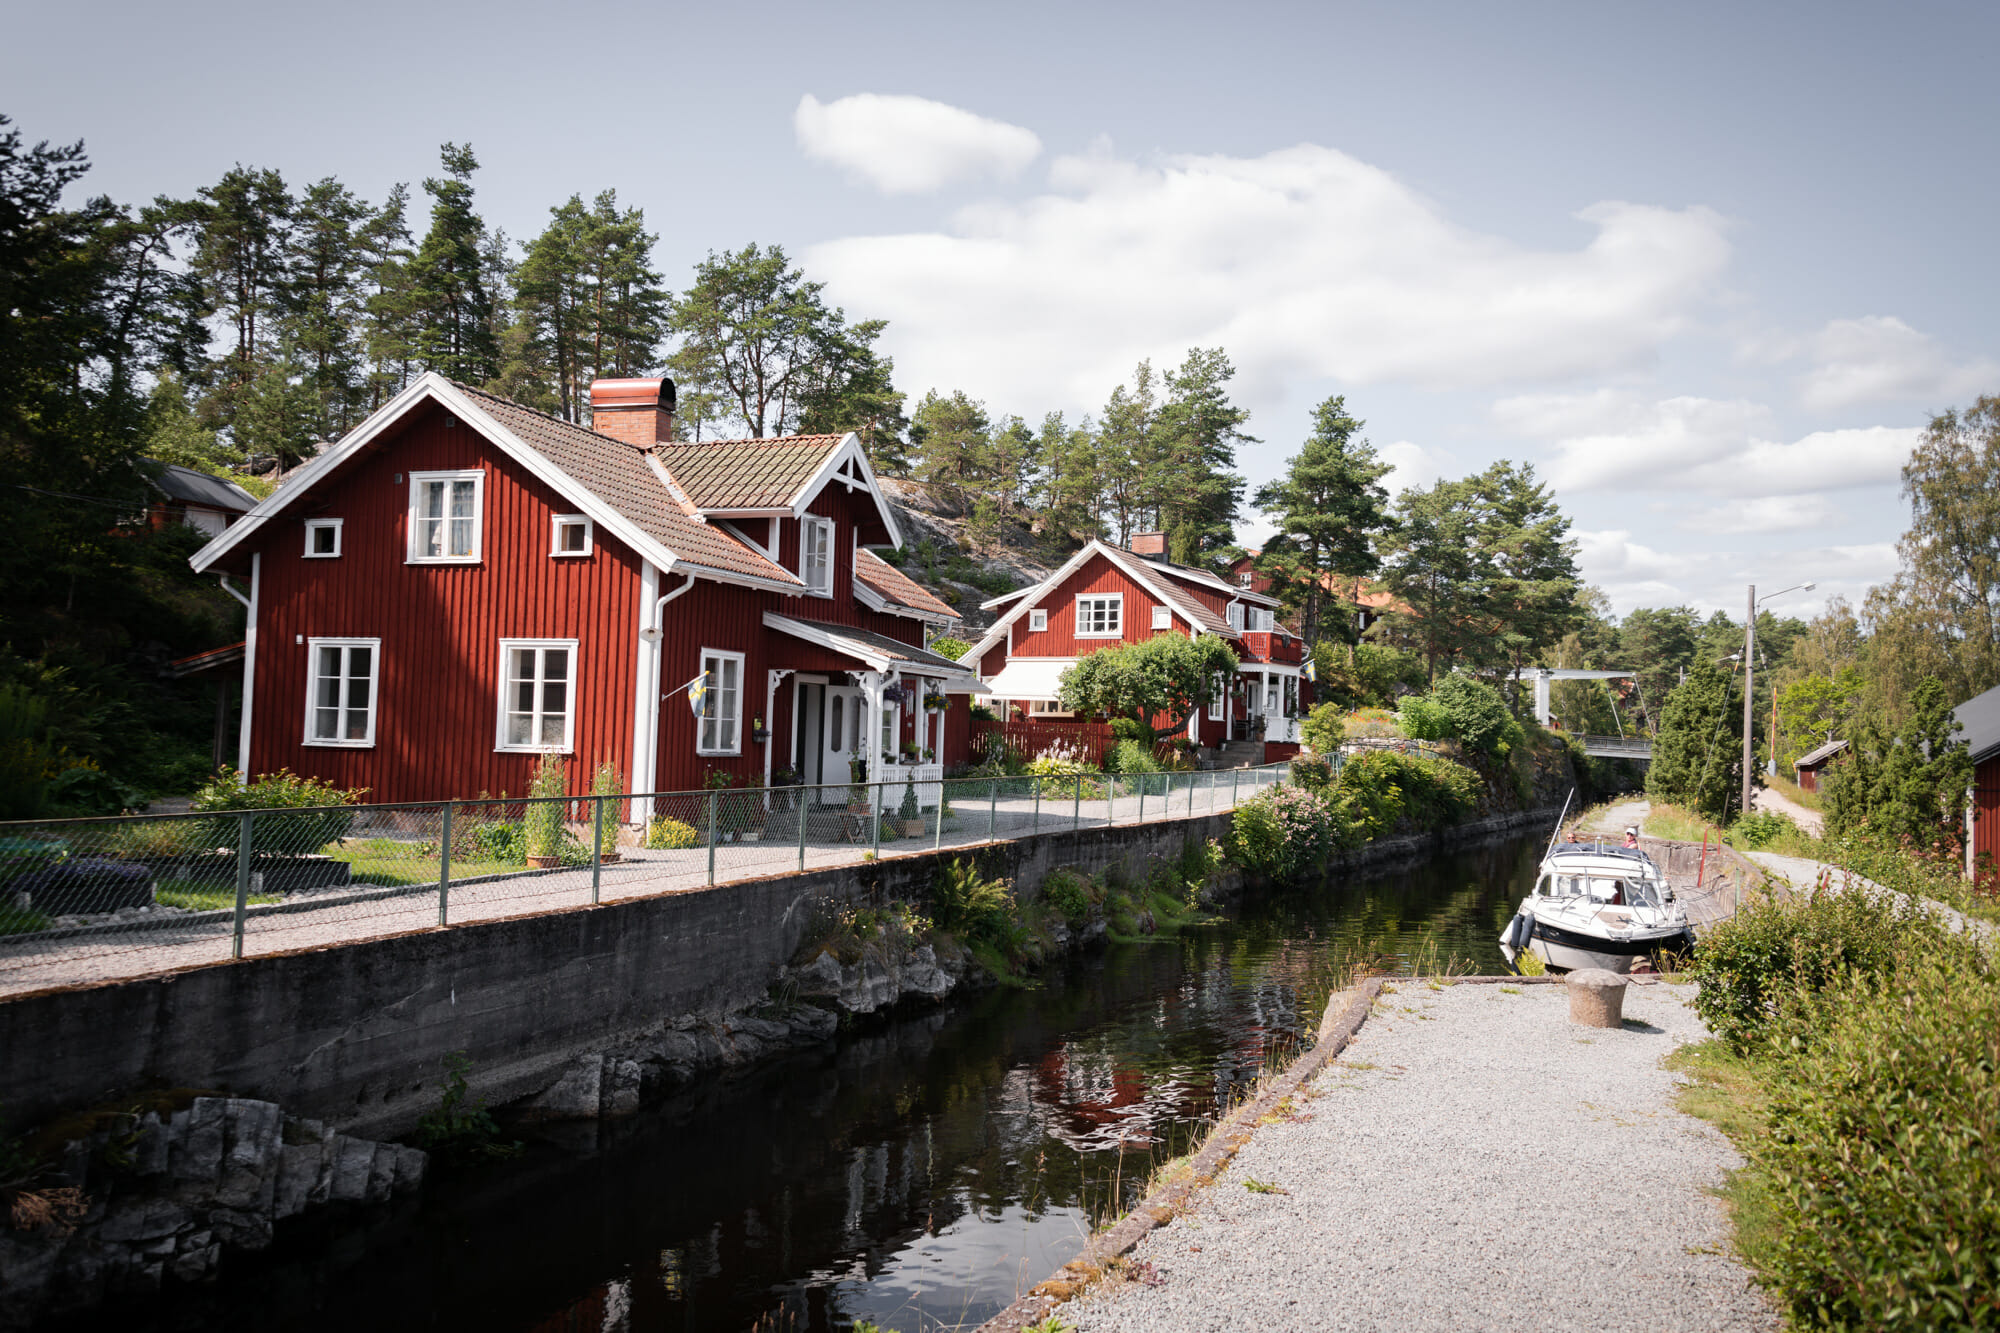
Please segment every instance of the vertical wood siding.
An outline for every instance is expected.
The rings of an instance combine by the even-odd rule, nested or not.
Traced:
[[[1012,656],[1060,658],[1076,656],[1121,642],[1135,643],[1152,637],[1151,610],[1156,603],[1151,594],[1103,556],[1097,554],[1041,599],[1037,607],[1049,611],[1048,629],[1038,632],[1028,631],[1029,613],[1024,613],[1009,629]],[[1077,597],[1104,594],[1123,594],[1121,639],[1078,638],[1075,633],[1075,605]],[[1186,623],[1177,617],[1173,623],[1175,631],[1186,633]]]
[[[501,638],[575,638],[578,642],[570,780],[573,791],[587,789],[591,765],[608,759],[630,774],[635,651],[639,612],[639,564],[636,556],[599,529],[590,557],[551,558],[551,517],[575,509],[470,429],[430,404],[272,521],[256,539],[262,559],[252,772],[282,768],[369,790],[369,801],[412,801],[526,790],[535,755],[496,752]],[[378,637],[381,641],[374,747],[363,749],[304,745],[310,637]],[[484,468],[480,564],[464,566],[406,564],[409,472]],[[342,555],[335,559],[304,559],[304,518],[342,518]]]
[[[2000,757],[1993,757],[1979,764],[1975,770],[1974,796],[1975,816],[1973,843],[1975,866],[1983,873],[1991,873],[1987,868],[2000,862]]]

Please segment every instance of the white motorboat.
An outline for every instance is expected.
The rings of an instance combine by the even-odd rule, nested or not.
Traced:
[[[1511,968],[1522,950],[1531,951],[1553,970],[1598,968],[1622,974],[1629,972],[1636,959],[1664,952],[1691,951],[1695,940],[1684,909],[1652,858],[1640,850],[1600,843],[1554,843],[1544,856],[1533,892],[1525,899],[1501,937],[1501,949]]]

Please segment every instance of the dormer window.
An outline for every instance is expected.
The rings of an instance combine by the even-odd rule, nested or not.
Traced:
[[[408,561],[414,563],[475,563],[480,559],[483,471],[411,472]]]
[[[592,554],[594,542],[593,523],[586,515],[555,515],[553,519],[553,539],[551,557],[578,557]]]
[[[1239,588],[1248,589],[1252,587],[1254,575],[1250,570],[1240,571],[1238,576],[1239,580]]]
[[[1029,612],[1029,632],[1039,632],[1046,631],[1048,627],[1048,613],[1046,609],[1034,609]]]
[[[809,591],[820,596],[831,596],[834,534],[834,523],[830,519],[808,516],[801,519],[800,565],[797,572]]]
[[[1244,606],[1239,602],[1231,602],[1227,608],[1227,620],[1231,629],[1240,633],[1243,629],[1244,623]]]
[[[308,519],[305,524],[305,544],[304,555],[308,558],[338,558],[342,552],[342,519]]]

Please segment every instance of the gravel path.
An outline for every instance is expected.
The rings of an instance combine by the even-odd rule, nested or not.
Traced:
[[[1758,786],[1753,792],[1752,803],[1753,810],[1779,813],[1787,816],[1802,829],[1815,837],[1823,836],[1823,813],[1811,809],[1792,800],[1776,789]]]
[[[1313,1081],[1293,1120],[1266,1124],[1189,1211],[1145,1239],[1133,1256],[1141,1280],[1102,1287],[1059,1313],[1083,1333],[1175,1333],[1179,1330],[1694,1330],[1778,1328],[1775,1314],[1728,1251],[1724,1206],[1706,1191],[1741,1161],[1715,1129],[1672,1108],[1679,1077],[1660,1068],[1664,1054],[1706,1033],[1675,986],[1630,987],[1624,1013],[1644,1026],[1615,1031],[1571,1027],[1562,986],[1461,985],[1433,991],[1424,982],[1397,981],[1347,1050]],[[1289,1193],[1251,1192],[1250,1179]]]
[[[1597,833],[1608,837],[1622,834],[1627,826],[1642,826],[1650,810],[1650,802],[1642,797],[1611,805],[1577,822],[1580,833]]]
[[[1834,889],[1839,890],[1851,885],[1862,889],[1873,895],[1888,895],[1897,899],[1905,899],[1906,895],[1842,868],[1815,860],[1761,851],[1749,851],[1744,854],[1769,871],[1783,878],[1792,889],[1803,892],[1817,883],[1822,875],[1826,875]],[[1928,908],[1938,913],[1952,930],[1960,932],[1970,931],[1990,939],[2000,932],[1991,922],[1966,916],[1950,906],[1928,897],[1919,900]]]

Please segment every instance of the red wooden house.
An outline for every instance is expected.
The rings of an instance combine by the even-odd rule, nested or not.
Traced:
[[[968,667],[923,649],[927,627],[955,624],[957,615],[868,548],[901,546],[896,520],[855,434],[683,443],[674,440],[671,380],[600,381],[592,387],[593,429],[568,423],[433,375],[425,375],[194,556],[195,569],[218,572],[249,609],[237,767],[252,774],[284,769],[368,789],[370,801],[416,801],[525,790],[541,753],[570,755],[573,789],[608,760],[632,792],[695,790],[717,769],[743,782],[793,771],[805,782],[845,783],[857,754],[875,774],[909,742],[935,753],[934,764],[965,759],[969,738],[965,695],[979,688]],[[698,716],[685,699],[694,681],[706,680]]]
[[[1957,738],[1965,742],[1975,767],[1968,812],[1971,827],[1966,848],[1966,874],[1984,877],[2000,872],[2000,687],[1995,687],[1959,705],[1954,711],[1962,729]]]
[[[1267,760],[1298,753],[1298,717],[1310,703],[1310,685],[1301,678],[1301,642],[1277,622],[1278,600],[1205,571],[1172,563],[1166,558],[1163,534],[1135,534],[1130,550],[1092,541],[1039,585],[987,602],[987,608],[1004,609],[994,627],[967,654],[991,694],[1035,719],[1068,720],[1057,699],[1061,675],[1084,654],[1113,644],[1138,642],[1161,633],[1214,634],[1229,641],[1239,657],[1240,693],[1234,689],[1226,706],[1200,709],[1188,720],[1187,736],[1210,747],[1262,735]]]
[[[1355,605],[1356,632],[1364,632],[1391,609],[1407,612],[1410,608],[1398,604],[1394,594],[1381,587],[1371,587],[1368,580],[1327,574],[1321,576],[1321,584],[1339,600]],[[1255,569],[1255,561],[1261,554],[1261,550],[1251,550],[1230,565],[1228,579],[1242,589],[1269,594],[1273,586],[1272,579]],[[1300,630],[1296,611],[1287,628],[1295,634]]]

